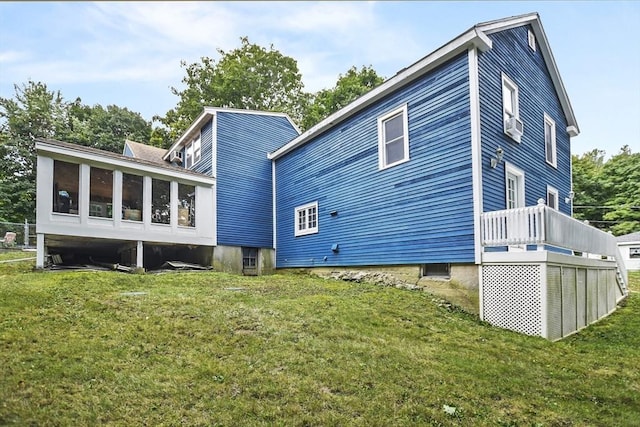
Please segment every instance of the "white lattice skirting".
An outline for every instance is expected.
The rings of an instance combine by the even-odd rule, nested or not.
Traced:
[[[617,303],[623,296],[616,282],[615,268],[599,262],[591,266],[581,258],[577,258],[576,263],[530,262],[508,262],[483,264],[481,268],[481,317],[489,323],[507,329],[534,336],[541,336],[551,340],[556,340],[567,336],[596,321],[614,311]],[[570,261],[577,257],[562,257]]]

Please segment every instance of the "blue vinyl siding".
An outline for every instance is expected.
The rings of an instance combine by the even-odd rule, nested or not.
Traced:
[[[201,127],[201,159],[197,163],[193,165],[192,169],[196,171],[207,175],[212,176],[212,147],[213,143],[212,134],[212,120],[210,120]]]
[[[217,185],[218,245],[261,247],[273,247],[272,173],[271,162],[267,157],[267,153],[275,150],[298,135],[287,119],[279,116],[226,112],[216,112],[217,159]]]
[[[540,198],[546,199],[547,184],[559,190],[559,208],[563,213],[570,214],[570,205],[564,201],[571,188],[570,138],[566,130],[567,122],[540,50],[533,51],[529,48],[527,38],[527,25],[489,35],[493,43],[493,48],[479,55],[479,75],[483,184],[483,210],[487,212],[506,208],[504,161],[494,169],[489,168],[490,158],[495,156],[495,150],[499,145],[504,151],[504,160],[525,171],[525,206],[535,205]],[[519,115],[524,124],[524,133],[519,144],[503,133],[502,112],[502,90],[501,77],[503,72],[519,87]],[[557,168],[546,163],[544,137],[544,112],[556,122]]]
[[[474,258],[469,95],[467,54],[463,54],[369,107],[293,151],[276,160],[277,248],[277,267],[415,264],[420,263],[473,262]],[[378,170],[378,145],[377,118],[407,103],[408,107],[409,143],[410,158],[408,162],[383,170]],[[318,201],[318,234],[294,237],[294,211],[297,206]],[[339,253],[334,253],[331,249],[334,244],[339,244]]]

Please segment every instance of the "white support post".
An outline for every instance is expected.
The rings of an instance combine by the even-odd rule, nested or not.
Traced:
[[[28,248],[29,246],[29,225],[27,220],[25,217],[24,228],[24,249]]]
[[[136,254],[136,267],[139,268],[143,268],[143,242],[141,241],[137,241]]]
[[[40,269],[44,268],[45,252],[44,237],[46,236],[42,233],[37,233],[37,241],[36,264],[36,268]]]

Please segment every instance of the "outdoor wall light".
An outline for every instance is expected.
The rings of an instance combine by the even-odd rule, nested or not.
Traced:
[[[496,156],[495,158],[491,158],[490,162],[491,168],[496,168],[498,164],[502,161],[504,154],[504,150],[500,147],[499,146],[496,150]]]
[[[572,202],[575,196],[575,195],[574,191],[569,191],[568,195],[569,196],[565,198],[565,203],[570,204],[568,203]]]

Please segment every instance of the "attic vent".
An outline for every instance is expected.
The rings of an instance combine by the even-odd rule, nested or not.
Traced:
[[[528,44],[531,49],[535,52],[536,50],[536,42],[534,33],[530,30],[528,30]]]

